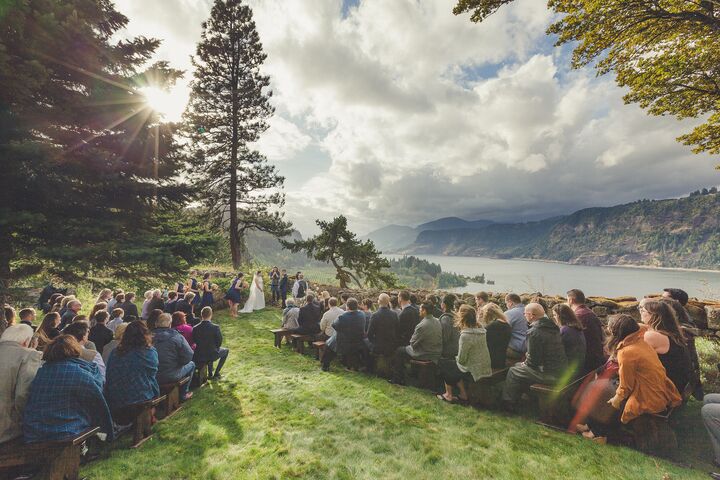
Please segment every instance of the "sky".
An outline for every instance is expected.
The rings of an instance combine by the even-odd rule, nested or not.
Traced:
[[[609,206],[645,198],[654,199],[676,197],[717,184],[716,158],[695,154],[674,139],[692,128],[694,121],[649,116],[636,105],[625,105],[612,76],[597,77],[593,69],[570,70],[570,47],[556,48],[544,31],[554,18],[542,1],[518,0],[481,24],[473,24],[467,15],[453,16],[454,0],[249,0],[267,57],[263,70],[270,77],[276,113],[257,147],[285,175],[286,215],[305,236],[314,232],[314,220],[347,215],[351,229],[361,235],[388,224],[415,225],[446,216],[514,222],[536,220],[594,206]],[[164,40],[155,57],[187,72],[185,77],[168,96],[168,119],[177,119],[186,103],[192,71],[190,60],[213,2],[206,0],[115,0],[117,8],[131,20],[123,36],[143,35]]]

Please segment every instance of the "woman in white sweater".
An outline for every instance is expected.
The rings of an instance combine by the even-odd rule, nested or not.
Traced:
[[[439,366],[441,376],[445,385],[445,393],[437,395],[438,399],[449,402],[466,402],[468,398],[464,382],[472,382],[492,375],[491,360],[487,344],[485,328],[477,323],[477,318],[475,309],[468,305],[462,305],[456,314],[456,325],[461,330],[458,355],[454,360],[441,359]],[[454,396],[453,389],[456,384],[459,389],[459,397]]]

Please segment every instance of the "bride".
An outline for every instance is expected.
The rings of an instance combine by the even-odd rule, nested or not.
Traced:
[[[265,304],[262,273],[261,271],[257,271],[250,285],[250,291],[248,299],[240,313],[251,313],[256,310],[260,310],[265,308]]]

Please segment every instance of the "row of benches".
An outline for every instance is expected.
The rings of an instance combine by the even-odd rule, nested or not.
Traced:
[[[533,384],[530,388],[531,395],[537,397],[539,424],[558,430],[567,431],[572,418],[572,397],[587,378],[586,375],[564,385]],[[631,424],[634,446],[645,453],[667,455],[677,448],[677,441],[674,433],[668,424],[674,409],[670,409],[666,412],[642,416]],[[472,383],[467,386],[470,405],[482,407],[491,407],[496,405],[499,393],[499,385],[506,379],[508,368],[494,369],[491,376]],[[315,350],[315,357],[321,362],[325,347],[325,342],[310,335],[293,334],[284,329],[274,329],[275,347],[281,348],[283,339],[289,339],[297,353],[304,354],[306,343]],[[418,384],[419,388],[437,389],[437,365],[430,361],[411,360],[411,367],[417,371]],[[390,377],[390,360],[379,355],[376,359],[377,374],[384,377]],[[690,398],[686,391],[684,397]],[[595,375],[593,371],[587,376]]]
[[[99,433],[99,427],[93,427],[74,437],[58,441],[27,444],[20,438],[0,444],[0,479],[6,478],[10,469],[35,466],[42,460],[41,470],[33,478],[48,480],[76,480],[79,475],[80,462],[85,442]],[[153,414],[154,409],[160,419],[166,419],[177,413],[181,406],[180,392],[190,379],[186,377],[178,382],[160,385],[161,396],[129,407],[123,413],[123,420],[129,422],[128,426],[117,432],[117,438],[132,431],[132,441],[131,448],[138,448],[152,436]],[[196,388],[207,383],[207,364],[198,363],[193,383]]]

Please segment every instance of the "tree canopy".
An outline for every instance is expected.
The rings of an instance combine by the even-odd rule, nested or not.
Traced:
[[[314,237],[304,240],[282,241],[283,246],[294,253],[305,252],[308,257],[331,264],[337,270],[337,277],[341,288],[347,288],[349,283],[353,281],[361,288],[363,288],[362,280],[372,287],[394,286],[396,282],[395,275],[386,270],[390,268],[390,263],[375,246],[371,240],[361,242],[354,233],[348,230],[346,217],[341,215],[331,221],[315,220],[321,232]]]
[[[185,116],[185,131],[190,140],[189,176],[198,187],[202,206],[216,228],[224,234],[229,231],[229,244],[234,268],[240,268],[245,232],[250,228],[282,236],[290,234],[291,223],[285,221],[281,210],[285,200],[282,191],[284,180],[266,158],[250,147],[268,127],[267,120],[275,112],[270,103],[269,78],[259,71],[265,57],[252,15],[252,10],[241,0],[216,0],[212,8],[210,19],[203,23],[201,37],[193,63],[195,69],[190,100]]]
[[[720,0],[548,0],[548,6],[562,17],[548,28],[548,33],[558,35],[556,45],[571,44],[575,46],[572,62],[574,69],[593,64],[600,75],[614,71],[618,85],[630,89],[624,98],[627,103],[637,103],[653,115],[672,115],[678,118],[702,118],[704,122],[677,140],[693,147],[694,153],[720,154]],[[453,11],[456,15],[470,12],[472,22],[481,22],[512,0],[459,0]]]
[[[182,211],[191,191],[177,179],[181,164],[171,125],[160,123],[160,118],[150,109],[142,93],[142,87],[154,85],[160,88],[171,84],[182,74],[164,62],[147,65],[160,41],[143,37],[116,41],[115,34],[129,23],[108,0],[71,0],[60,2],[46,0],[4,1],[0,24],[0,156],[4,164],[0,193],[0,286],[6,287],[15,280],[44,270],[70,280],[98,272],[117,277],[163,276],[179,272],[204,255],[217,241],[198,228],[192,216],[185,216]]]

